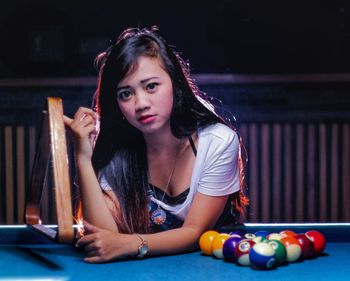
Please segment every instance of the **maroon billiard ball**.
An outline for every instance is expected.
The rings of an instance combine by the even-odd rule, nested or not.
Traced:
[[[326,240],[324,236],[321,232],[314,230],[309,230],[311,231],[307,231],[305,234],[313,243],[314,244],[315,254],[318,256],[322,254],[325,248],[326,244]]]
[[[234,253],[235,259],[238,264],[245,266],[249,266],[250,264],[249,252],[255,243],[253,240],[249,239],[244,239],[240,241],[239,242],[235,248]]]
[[[303,233],[300,233],[295,236],[299,242],[301,246],[302,251],[301,256],[302,259],[309,259],[314,257],[315,255],[315,251],[313,242]]]

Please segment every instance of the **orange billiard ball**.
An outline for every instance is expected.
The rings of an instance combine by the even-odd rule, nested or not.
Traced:
[[[294,262],[298,260],[301,256],[302,252],[302,249],[300,244],[296,237],[288,237],[288,236],[283,238],[279,241],[285,246],[287,253],[287,262]]]
[[[211,230],[204,232],[200,237],[199,241],[199,245],[201,252],[205,255],[212,255],[212,245],[214,238],[219,234],[218,232],[213,230]]]

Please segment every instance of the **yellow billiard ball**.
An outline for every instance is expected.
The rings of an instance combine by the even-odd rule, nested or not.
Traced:
[[[213,230],[209,230],[209,231],[204,232],[201,236],[199,240],[199,245],[201,252],[205,255],[212,255],[212,243],[215,237],[219,234],[218,232]]]

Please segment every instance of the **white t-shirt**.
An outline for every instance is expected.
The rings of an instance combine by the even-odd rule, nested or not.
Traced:
[[[192,173],[190,189],[186,199],[183,203],[173,206],[168,205],[161,201],[151,196],[151,200],[166,210],[167,210],[179,218],[184,220],[189,210],[195,195],[198,192],[206,195],[215,196],[220,196],[229,195],[240,190],[239,180],[238,157],[239,141],[237,133],[227,126],[221,123],[217,123],[198,130],[198,141],[197,154]],[[113,190],[102,176],[100,183],[102,189],[107,190]]]

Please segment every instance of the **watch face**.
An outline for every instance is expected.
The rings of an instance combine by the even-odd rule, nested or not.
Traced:
[[[148,251],[148,246],[146,245],[142,245],[139,250],[139,255],[144,256]]]

